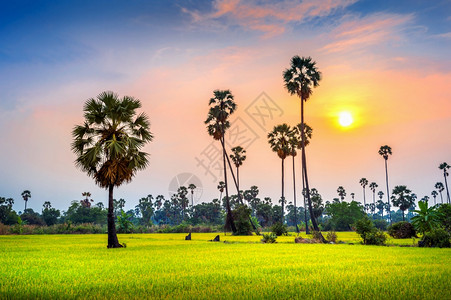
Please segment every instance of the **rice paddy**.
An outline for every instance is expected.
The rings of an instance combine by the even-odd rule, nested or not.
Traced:
[[[79,298],[100,299],[118,298],[123,299],[163,298],[178,299],[290,299],[295,298],[346,299],[451,299],[451,249],[407,247],[358,246],[359,238],[355,233],[338,233],[338,239],[356,244],[336,244],[332,245],[314,244],[294,244],[294,236],[278,237],[278,244],[261,244],[259,236],[238,237],[221,234],[221,242],[208,242],[217,234],[209,233],[193,233],[191,241],[184,241],[185,234],[139,234],[119,235],[120,242],[128,244],[126,249],[106,249],[106,235],[54,235],[0,236],[0,299],[75,299]],[[389,240],[389,244],[412,244],[413,240]]]

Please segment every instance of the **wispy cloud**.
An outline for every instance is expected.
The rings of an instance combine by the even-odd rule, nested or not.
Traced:
[[[445,33],[433,35],[433,37],[437,38],[450,39],[451,39],[451,32],[447,32]]]
[[[213,4],[213,11],[203,14],[198,11],[189,10],[183,7],[182,11],[190,15],[193,22],[201,25],[210,24],[213,22],[225,22],[226,26],[240,26],[245,29],[262,32],[265,37],[269,37],[282,34],[291,23],[300,23],[315,17],[323,17],[333,14],[336,10],[344,8],[356,2],[358,0],[329,0],[321,1],[313,0],[295,1],[291,0],[277,1],[258,1],[254,0],[250,1],[234,0],[216,0]]]

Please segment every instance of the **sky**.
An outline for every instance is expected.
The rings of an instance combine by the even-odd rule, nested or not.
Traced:
[[[15,211],[23,210],[22,191],[29,189],[32,195],[28,207],[40,212],[44,201],[50,201],[54,207],[65,210],[73,200],[80,200],[83,192],[90,191],[95,202],[107,203],[107,192],[74,165],[75,156],[70,149],[72,127],[83,122],[83,103],[105,91],[113,91],[121,96],[133,96],[142,102],[142,110],[148,114],[155,139],[143,149],[150,154],[150,166],[138,173],[132,182],[115,189],[115,199],[125,198],[127,209],[133,208],[142,196],[162,194],[166,197],[181,184],[194,183],[199,186],[194,203],[207,202],[218,197],[217,182],[222,179],[217,157],[219,146],[207,133],[204,122],[208,111],[208,102],[216,89],[229,89],[235,97],[238,110],[231,116],[232,126],[226,138],[229,149],[240,144],[247,150],[247,158],[240,170],[240,188],[259,186],[260,198],[270,196],[275,203],[281,196],[281,161],[268,145],[267,134],[276,124],[300,124],[300,100],[285,90],[282,75],[294,55],[313,57],[323,78],[305,105],[305,120],[313,129],[313,137],[307,149],[307,157],[310,186],[316,188],[327,202],[337,197],[336,189],[341,186],[358,201],[363,201],[363,190],[358,181],[363,177],[378,184],[378,190],[385,191],[384,159],[377,154],[381,145],[391,145],[393,153],[388,162],[390,191],[395,185],[405,185],[421,198],[431,193],[436,182],[444,180],[438,164],[451,160],[451,1],[372,1],[368,0],[250,1],[231,0],[215,1],[18,1],[0,3],[0,188],[0,196],[13,198]],[[285,166],[285,194],[288,201],[293,201],[292,162],[290,157]],[[355,123],[345,128],[338,125],[338,114],[344,111],[351,113]],[[295,159],[297,178],[301,177],[299,156]],[[367,187],[366,199],[371,201],[371,194]],[[297,179],[298,200],[301,185]]]

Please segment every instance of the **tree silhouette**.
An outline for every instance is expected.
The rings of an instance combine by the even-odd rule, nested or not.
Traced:
[[[205,124],[207,124],[207,128],[208,132],[215,140],[219,140],[222,146],[223,154],[224,181],[226,194],[226,209],[227,213],[226,226],[230,226],[234,234],[237,230],[234,222],[230,204],[228,186],[226,162],[226,156],[225,143],[224,139],[226,130],[230,127],[229,117],[236,109],[236,104],[233,96],[229,90],[214,90],[214,97],[210,99],[209,103],[210,107]]]
[[[24,212],[26,211],[27,207],[27,203],[29,198],[31,198],[31,192],[28,190],[24,190],[21,195],[25,202],[25,207]]]
[[[435,187],[439,192],[441,198],[441,202],[443,205],[443,197],[442,192],[444,191],[444,187],[443,183],[439,182],[438,181],[435,185]]]
[[[113,189],[125,182],[130,182],[137,171],[142,170],[148,165],[148,154],[140,151],[144,145],[152,140],[153,136],[149,130],[150,124],[148,118],[145,113],[137,114],[136,110],[141,107],[140,101],[131,97],[126,96],[122,98],[112,92],[104,92],[95,98],[88,99],[83,107],[85,120],[84,124],[75,126],[72,132],[73,139],[72,149],[78,157],[74,164],[93,178],[100,187],[108,189],[109,194],[108,209],[108,248],[122,247],[117,240],[113,207]]]
[[[290,128],[287,124],[281,124],[283,125],[278,125],[274,127],[272,131],[268,135],[268,142],[272,151],[276,152],[278,156],[281,160],[282,173],[281,200],[282,214],[281,218],[282,224],[284,221],[284,206],[285,202],[284,191],[284,161],[287,156],[290,155],[290,149],[289,142],[292,130]]]
[[[440,171],[441,170],[443,170],[444,180],[445,178],[445,184],[447,195],[447,203],[450,204],[451,204],[451,201],[448,187],[447,178],[449,175],[448,170],[451,166],[449,165],[445,162],[441,163],[439,166]]]
[[[220,192],[219,202],[220,201],[222,201],[222,193],[223,193],[225,188],[225,184],[224,181],[220,181],[218,184],[217,188]]]
[[[239,182],[240,184],[239,177],[239,167],[242,165],[246,158],[246,150],[244,150],[241,146],[237,146],[231,149],[233,153],[234,154],[230,154],[230,158],[231,158],[236,168],[237,174],[236,178],[237,182],[237,188],[239,192]]]
[[[290,67],[283,72],[284,86],[291,95],[297,95],[301,101],[301,126],[303,129],[305,125],[304,116],[304,101],[307,101],[313,92],[313,88],[318,86],[321,79],[321,74],[318,70],[314,61],[309,57],[300,57],[296,55],[290,60]],[[301,129],[302,135],[302,143],[304,143],[301,150],[302,172],[304,179],[306,195],[309,207],[309,211],[314,229],[319,232],[319,228],[315,218],[313,217],[313,209],[310,197],[310,191],[307,173],[305,146],[305,131]],[[324,242],[325,240],[320,233],[321,240]]]
[[[188,189],[190,190],[191,198],[191,207],[195,206],[193,204],[193,198],[194,190],[197,188],[196,185],[191,183],[190,185],[189,183]]]
[[[365,178],[361,178],[359,182],[361,185],[363,189],[364,202],[363,206],[364,206],[366,212],[366,197],[365,188],[368,184],[368,180]]]
[[[387,163],[389,155],[392,155],[392,151],[390,146],[384,145],[385,146],[381,146],[378,152],[378,154],[382,156],[384,158],[385,164],[386,181],[387,197],[388,209],[389,215],[388,213],[390,223],[392,223],[390,205],[389,187],[388,180],[388,172]]]
[[[346,192],[344,188],[341,186],[339,186],[337,190],[337,192],[342,202],[343,200],[344,202],[345,195],[346,197]]]
[[[432,198],[433,196],[434,201],[434,205],[436,205],[436,198],[438,194],[439,193],[435,190],[434,189],[431,193]]]
[[[375,208],[376,202],[375,197],[375,193],[378,186],[375,182],[371,182],[369,185],[369,187],[373,194],[373,204]]]
[[[415,200],[416,196],[417,195],[412,194],[411,190],[407,189],[408,188],[404,185],[399,185],[401,186],[395,186],[395,187],[392,192],[392,194],[393,194],[391,198],[394,206],[397,207],[402,211],[403,221],[405,221],[405,216],[404,211],[411,207]]]

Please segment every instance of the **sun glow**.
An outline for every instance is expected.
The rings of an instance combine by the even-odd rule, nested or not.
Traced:
[[[344,112],[340,112],[339,115],[338,121],[341,126],[344,127],[348,127],[353,124],[354,120],[353,121],[353,117],[351,113],[347,111],[342,111]]]

